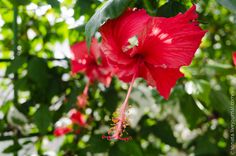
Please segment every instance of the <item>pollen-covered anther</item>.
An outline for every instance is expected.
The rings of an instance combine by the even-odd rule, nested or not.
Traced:
[[[122,136],[122,132],[124,132],[126,127],[129,125],[126,119],[127,118],[123,119],[123,121],[118,118],[112,118],[112,122],[114,122],[110,125],[114,126],[110,128],[108,132],[108,134],[110,134],[114,136],[116,135],[114,134]]]
[[[136,47],[140,44],[139,43],[137,36],[134,36],[130,38],[129,37],[127,45],[123,46],[122,49],[122,50],[124,53],[135,47]]]
[[[124,108],[124,107],[120,106],[122,107],[119,109],[117,109],[116,113],[113,114],[115,117],[112,118],[112,122],[111,126],[112,126],[108,131],[108,136],[103,136],[103,139],[112,140],[118,140],[127,141],[131,139],[132,138],[127,135],[129,134],[128,133],[126,130],[127,126],[129,126],[129,125],[128,121],[126,117],[126,113],[120,113],[124,111],[126,112],[128,111],[121,108]],[[122,137],[124,136],[128,136],[128,137]],[[128,106],[127,108],[129,108]]]

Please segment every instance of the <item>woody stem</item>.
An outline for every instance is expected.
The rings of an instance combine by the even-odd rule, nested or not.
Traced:
[[[122,133],[122,128],[123,124],[125,121],[126,120],[125,111],[128,105],[128,100],[132,90],[133,86],[136,76],[135,73],[130,84],[125,100],[121,106],[120,109],[119,121],[116,126],[116,130],[114,134],[113,133],[113,138],[117,139],[119,138],[121,133]]]

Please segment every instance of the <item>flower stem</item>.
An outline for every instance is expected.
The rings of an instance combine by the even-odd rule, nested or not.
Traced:
[[[84,87],[83,94],[86,95],[87,95],[90,83],[90,82],[89,80],[86,84],[85,89]]]

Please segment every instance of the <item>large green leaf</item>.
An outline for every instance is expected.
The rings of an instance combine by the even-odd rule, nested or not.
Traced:
[[[85,29],[85,33],[86,37],[87,46],[90,47],[90,43],[93,36],[100,26],[109,19],[113,19],[121,15],[123,11],[127,8],[130,1],[131,0],[109,0],[98,10],[96,12],[90,19],[86,25]]]
[[[47,105],[43,105],[41,104],[39,108],[34,115],[34,122],[38,128],[40,133],[44,134],[46,133],[49,126],[52,120],[51,114]]]

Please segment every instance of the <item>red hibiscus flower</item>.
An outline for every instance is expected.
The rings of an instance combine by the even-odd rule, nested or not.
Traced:
[[[57,137],[62,136],[72,131],[72,128],[70,127],[58,127],[54,130],[53,134],[55,134],[53,135]]]
[[[60,125],[55,128],[54,132],[54,136],[58,137],[61,136],[62,136],[68,133],[72,132],[76,134],[79,134],[80,133],[80,129],[74,130],[73,131],[73,127],[75,124],[81,127],[83,127],[87,126],[86,119],[85,121],[85,116],[75,109],[71,109],[73,110],[70,110],[68,114],[69,116],[69,118],[65,118],[69,120],[65,120],[68,122],[66,122],[62,120],[60,121]]]
[[[236,52],[233,52],[232,55],[234,65],[236,66]]]
[[[71,110],[69,114],[70,114],[70,118],[73,123],[77,124],[82,127],[86,126],[86,122],[84,116],[78,111],[74,109],[72,110]]]
[[[94,82],[96,80],[100,81],[102,83],[107,87],[110,85],[111,79],[111,73],[110,68],[107,63],[106,57],[105,56],[101,51],[100,45],[94,37],[92,40],[90,51],[88,51],[85,41],[77,43],[70,47],[74,57],[71,61],[71,65],[72,73],[75,74],[79,72],[84,72],[87,76],[89,80],[87,83],[82,95],[78,96],[78,100],[77,105],[80,107],[85,107],[88,97],[87,95],[89,84]]]
[[[183,14],[181,13],[174,17],[169,18],[159,17],[150,17],[143,9],[139,10],[135,9],[128,9],[123,15],[116,19],[108,20],[100,29],[102,36],[102,47],[105,54],[107,56],[108,62],[113,68],[118,77],[125,82],[130,82],[130,86],[128,93],[124,102],[120,109],[118,121],[114,129],[113,136],[114,139],[119,139],[120,135],[122,135],[122,131],[125,126],[121,123],[125,123],[125,110],[127,107],[128,99],[135,79],[139,77],[144,78],[150,86],[154,86],[165,99],[168,99],[171,89],[175,85],[177,80],[184,75],[179,70],[181,66],[186,66],[190,64],[198,47],[200,46],[201,40],[206,32],[199,27],[197,21],[198,15],[196,12],[196,7],[195,5]]]
[[[111,74],[110,69],[108,65],[105,57],[101,51],[100,45],[94,37],[91,44],[91,47],[89,52],[86,46],[86,42],[85,41],[77,43],[72,46],[71,45],[71,50],[74,56],[74,57],[71,61],[71,63],[72,73],[85,72],[85,73],[89,79],[90,82],[95,82],[93,81],[97,80],[101,82],[106,86],[109,86],[111,79]]]

